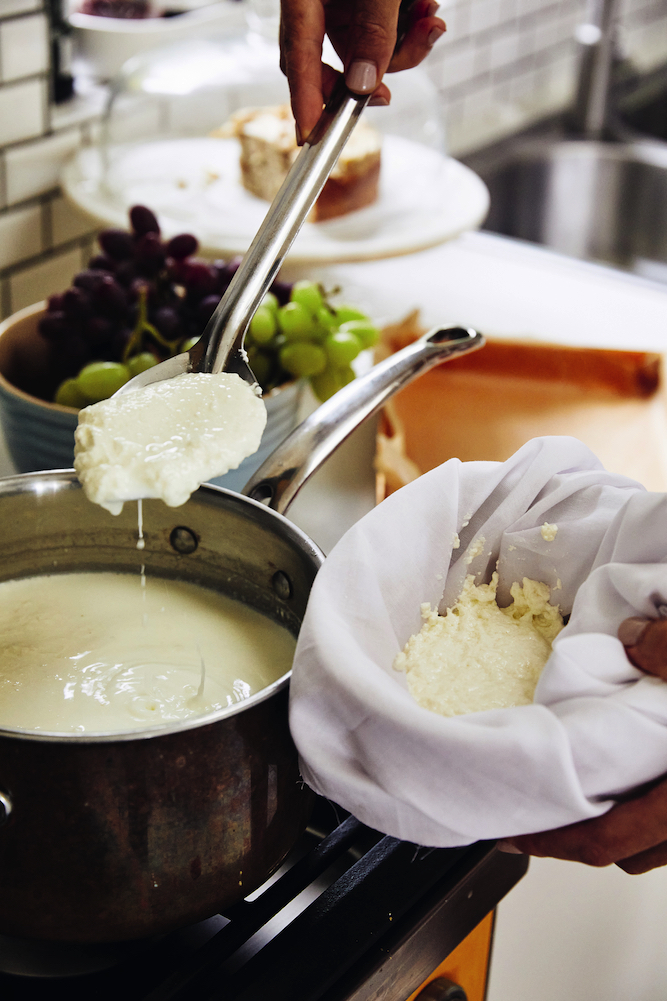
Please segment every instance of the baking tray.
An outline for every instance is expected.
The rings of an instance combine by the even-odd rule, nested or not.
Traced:
[[[667,410],[663,374],[663,357],[660,353],[569,347],[525,339],[488,338],[484,349],[435,368],[395,396],[381,414],[377,439],[376,463],[378,500],[447,459],[504,461],[531,438],[547,435],[572,435],[587,444],[607,469],[636,479],[650,490],[667,491]],[[423,331],[416,312],[400,323],[384,329],[380,354],[398,350]]]

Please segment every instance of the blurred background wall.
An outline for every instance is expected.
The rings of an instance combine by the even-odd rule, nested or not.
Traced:
[[[78,146],[89,143],[104,103],[104,88],[93,87],[56,106],[52,100],[50,26],[51,11],[39,0],[0,0],[0,310],[3,317],[67,284],[89,254],[94,239],[90,223],[66,206],[57,188],[60,166]],[[456,156],[475,150],[567,105],[572,96],[578,54],[573,32],[585,13],[584,0],[446,0],[440,10],[448,25],[448,33],[434,48],[426,67],[440,94],[447,124],[449,152]],[[623,54],[643,71],[667,60],[667,6],[663,0],[622,0],[621,45]]]

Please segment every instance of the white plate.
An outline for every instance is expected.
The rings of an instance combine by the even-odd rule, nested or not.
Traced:
[[[100,148],[82,149],[66,167],[61,181],[66,195],[77,207],[104,225],[127,227],[129,206],[143,203],[156,212],[166,236],[186,231],[198,237],[202,253],[223,256],[245,253],[269,206],[243,189],[239,177],[239,148],[236,140],[195,138],[158,141],[110,148],[108,152],[110,167],[105,181]],[[487,213],[490,195],[481,179],[467,167],[423,145],[390,135],[384,137],[379,200],[373,205],[331,221],[305,224],[290,252],[290,262],[342,262],[398,256],[437,245],[479,226]]]

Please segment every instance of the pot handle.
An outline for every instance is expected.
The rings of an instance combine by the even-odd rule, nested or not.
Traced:
[[[375,366],[367,373],[340,390],[325,402],[285,439],[248,481],[241,493],[265,504],[279,513],[285,514],[301,487],[362,421],[373,414],[392,396],[415,378],[435,366],[458,355],[484,346],[484,337],[474,330],[453,325],[436,328]]]

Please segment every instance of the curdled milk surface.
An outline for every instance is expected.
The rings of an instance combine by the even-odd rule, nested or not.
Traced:
[[[235,468],[259,447],[266,420],[266,407],[255,389],[234,373],[184,373],[176,377],[106,399],[81,410],[75,436],[75,469],[88,498],[116,515],[120,513],[124,501],[157,497],[172,507],[183,505],[201,483]]]
[[[514,583],[511,589],[513,604],[501,610],[495,601],[498,575],[494,573],[491,583],[476,586],[472,575],[468,576],[457,604],[442,617],[428,604],[422,605],[423,626],[419,633],[412,636],[393,664],[396,669],[406,672],[409,690],[417,702],[426,708],[447,716],[532,703],[537,682],[550,654],[553,640],[564,625],[558,607],[549,604],[550,591],[548,585],[525,578],[522,585]]]
[[[119,731],[185,720],[232,706],[277,680],[291,668],[296,640],[286,629],[240,602],[197,585],[136,574],[71,573],[9,581],[0,584],[0,633],[3,649],[0,665],[0,725],[62,733]]]

